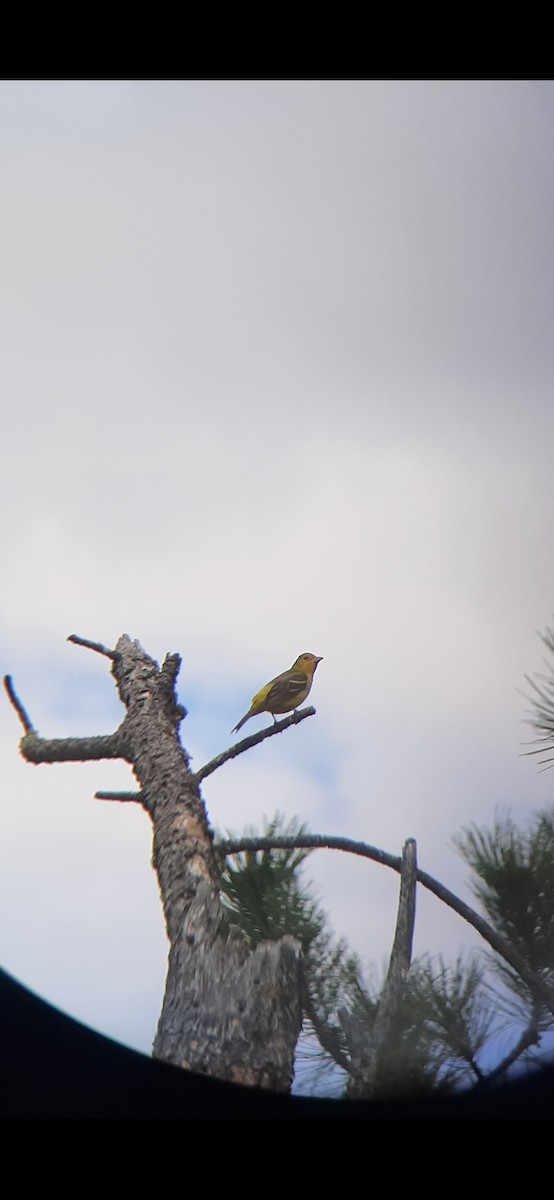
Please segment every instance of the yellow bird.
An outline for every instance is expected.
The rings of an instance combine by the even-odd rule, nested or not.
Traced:
[[[275,714],[281,714],[294,710],[307,698],[312,686],[314,673],[322,658],[306,651],[299,656],[290,669],[279,675],[261,688],[254,696],[249,710],[230,733],[237,732],[252,716],[265,712],[272,713],[275,723]]]

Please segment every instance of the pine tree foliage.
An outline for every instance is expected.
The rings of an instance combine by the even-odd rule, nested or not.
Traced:
[[[487,1045],[495,1020],[494,1004],[486,985],[484,968],[479,964],[475,955],[461,956],[451,966],[441,957],[424,956],[412,963],[388,1040],[380,1059],[373,1096],[405,1095],[411,1092],[451,1091],[462,1085],[481,1081],[485,1075],[478,1059]],[[360,1031],[370,1040],[380,1001],[380,989],[373,984],[353,1010]]]
[[[229,920],[240,927],[253,947],[263,940],[276,940],[288,934],[298,939],[304,952],[323,930],[326,916],[319,908],[309,885],[300,886],[299,870],[310,852],[305,850],[260,850],[242,852],[228,857],[221,877],[222,901],[228,912]],[[273,820],[264,824],[263,837],[286,836],[300,836],[306,832],[305,827],[293,820],[287,824],[282,814],[277,813]],[[257,831],[250,827],[244,831],[245,836],[254,836]]]
[[[539,733],[534,742],[538,744],[536,749],[528,752],[530,754],[542,754],[554,751],[554,667],[547,662],[548,671],[546,675],[538,673],[533,677],[526,676],[527,681],[533,689],[534,696],[528,697],[533,707],[531,716],[527,722]],[[542,634],[538,635],[550,654],[554,656],[554,629],[548,629]],[[549,757],[539,760],[544,769],[554,763],[554,757]]]
[[[443,1059],[436,1054],[437,1036],[432,1037],[422,1015],[423,997],[416,998],[415,989],[418,973],[417,963],[413,963],[406,981],[406,985],[394,1015],[389,1037],[379,1058],[377,1071],[371,1094],[373,1098],[405,1095],[416,1092],[423,1093],[438,1090],[452,1090],[451,1074],[443,1069]],[[375,970],[370,968],[363,986],[361,986],[352,1006],[351,1020],[357,1024],[357,1042],[370,1044],[379,1009],[382,987],[376,979]]]
[[[434,959],[426,956],[414,964],[411,972],[406,1007],[422,1040],[429,1066],[443,1086],[453,1086],[461,1082],[474,1082],[485,1077],[478,1058],[486,1047],[495,1023],[495,1007],[484,977],[484,970],[475,955],[459,956],[453,965],[447,964],[441,954]]]
[[[518,829],[509,815],[497,814],[492,830],[472,825],[454,838],[455,845],[473,872],[470,886],[492,924],[518,951],[534,972],[554,986],[554,809],[537,814],[529,828],[523,831]],[[488,955],[489,965],[509,990],[502,1004],[508,1015],[534,1021],[539,1032],[554,1026],[553,1016],[536,999],[525,982],[508,964],[492,955]]]

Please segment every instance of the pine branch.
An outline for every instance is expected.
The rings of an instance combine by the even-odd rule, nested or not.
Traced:
[[[536,694],[537,699],[532,696],[527,696],[523,693],[525,699],[533,705],[533,715],[526,719],[526,723],[532,726],[539,734],[532,744],[538,744],[537,748],[523,753],[529,755],[542,754],[554,749],[554,675],[550,664],[544,660],[551,673],[547,675],[536,673],[534,678],[528,675],[524,676],[527,682]],[[547,629],[545,633],[539,633],[539,637],[548,650],[554,655],[554,631]],[[539,761],[543,770],[549,769],[550,765],[554,762],[554,758],[544,758]],[[541,681],[542,687],[537,681]]]

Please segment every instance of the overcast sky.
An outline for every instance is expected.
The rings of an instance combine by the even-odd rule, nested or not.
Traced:
[[[554,83],[546,82],[293,81],[29,82],[0,82],[1,530],[0,660],[43,736],[109,732],[122,717],[106,660],[65,642],[71,632],[111,645],[126,631],[158,659],[175,650],[184,658],[178,693],[189,711],[181,735],[196,768],[232,742],[229,731],[246,710],[254,692],[306,650],[322,656],[311,697],[318,715],[221,768],[202,787],[210,821],[235,832],[279,810],[319,832],[359,838],[397,854],[408,835],[417,839],[420,866],[469,900],[466,869],[450,846],[452,834],[473,822],[490,825],[500,805],[522,823],[553,799],[553,775],[525,756],[525,676],[544,667],[538,631],[552,624],[554,609],[553,500]],[[27,985],[94,1028],[149,1053],[162,1003],[167,947],[150,851],[149,819],[138,807],[95,802],[96,789],[134,786],[129,768],[119,763],[30,767],[18,757],[18,718],[5,699],[0,705],[1,813],[0,962]],[[380,866],[321,851],[308,868],[335,930],[380,970],[391,947],[398,879]],[[468,928],[429,895],[419,894],[415,950],[455,954],[475,942]]]

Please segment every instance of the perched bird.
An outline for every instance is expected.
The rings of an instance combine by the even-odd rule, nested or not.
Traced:
[[[271,713],[275,719],[275,714],[282,714],[297,708],[307,697],[312,687],[314,673],[322,658],[306,651],[299,656],[290,669],[277,676],[259,690],[254,696],[249,710],[238,723],[231,732],[237,732],[252,716],[265,712]]]

